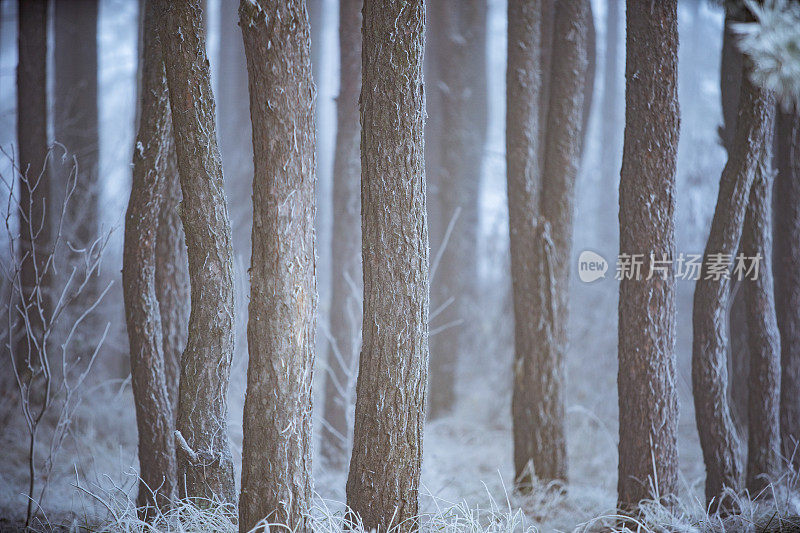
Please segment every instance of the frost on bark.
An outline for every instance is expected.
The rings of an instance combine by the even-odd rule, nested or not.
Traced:
[[[428,152],[429,178],[434,195],[429,193],[429,209],[438,213],[431,220],[432,247],[440,258],[431,279],[432,305],[438,311],[433,322],[433,334],[431,339],[430,380],[428,416],[435,417],[446,414],[455,406],[458,356],[470,350],[470,331],[474,330],[476,294],[480,182],[486,132],[486,0],[437,0],[429,5],[430,37],[434,41],[429,48],[436,57],[433,61],[435,83],[430,84],[431,90],[436,92],[437,105],[428,107],[430,118],[439,132],[435,150]],[[448,238],[444,237],[451,226]]]
[[[678,410],[676,383],[675,331],[676,327],[675,280],[671,265],[663,275],[655,262],[674,259],[676,165],[679,131],[679,115],[677,85],[677,55],[678,49],[677,0],[668,0],[652,4],[627,0],[626,96],[625,127],[620,185],[620,254],[643,254],[644,264],[640,276],[621,280],[618,310],[618,354],[619,436],[618,507],[624,511],[634,511],[643,498],[662,498],[667,504],[677,489],[677,432]],[[652,486],[657,486],[659,494],[652,494]]]
[[[165,380],[165,368],[162,347],[162,327],[156,289],[156,256],[158,219],[169,166],[168,161],[172,140],[169,100],[153,3],[147,2],[142,31],[142,55],[139,129],[134,147],[132,187],[126,215],[122,275],[127,327],[130,349],[131,376],[136,410],[139,443],[140,481],[137,505],[165,507],[175,494],[176,472],[173,413]]]
[[[783,458],[791,461],[795,469],[800,468],[800,381],[800,242],[800,113],[779,112],[776,121],[776,160],[777,172],[774,203],[774,248],[775,300],[781,347],[780,426]]]
[[[551,70],[547,78],[550,88],[544,135],[540,131],[539,91],[545,79],[540,73],[539,31],[543,23],[537,3],[509,2],[509,59],[507,77],[507,149],[510,238],[515,320],[515,358],[512,409],[514,428],[514,455],[516,482],[522,489],[530,486],[532,474],[543,481],[566,480],[567,470],[564,418],[564,357],[567,342],[566,333],[569,264],[572,236],[575,180],[580,160],[583,120],[583,99],[588,68],[587,43],[590,12],[588,1],[575,0],[558,3],[554,8]],[[537,155],[541,150],[544,155],[541,172]],[[543,149],[536,144],[544,141]]]
[[[177,416],[181,358],[187,340],[190,304],[190,288],[187,255],[182,222],[178,211],[181,198],[181,193],[175,146],[170,128],[170,139],[164,181],[165,179],[158,221],[156,249],[156,293],[159,304],[162,334],[162,350],[164,361],[166,386],[173,412],[173,416]]]
[[[746,476],[746,486],[752,496],[757,496],[776,476],[781,466],[780,457],[779,403],[780,397],[780,338],[776,318],[772,271],[772,228],[771,191],[773,182],[769,162],[773,128],[769,127],[762,141],[761,156],[757,164],[755,177],[751,189],[744,223],[740,252],[744,258],[761,257],[758,272],[744,278],[744,298],[747,317],[749,349],[748,450]]]
[[[358,106],[361,76],[361,0],[341,0],[339,7],[340,91],[337,100],[337,118],[336,151],[334,157],[333,182],[332,280],[330,326],[331,339],[329,345],[324,397],[324,419],[322,429],[322,453],[330,465],[337,468],[345,466],[350,454],[351,430],[350,425],[355,367],[361,343],[362,295],[360,192],[360,131]]]
[[[48,150],[47,125],[47,0],[42,0],[19,1],[18,26],[17,108],[17,130],[19,179],[13,190],[19,201],[19,246],[16,259],[20,268],[20,281],[23,301],[18,304],[31,309],[26,315],[29,321],[20,328],[14,352],[15,365],[23,372],[38,359],[37,349],[44,331],[44,325],[36,308],[40,306],[47,312],[50,296],[47,292],[47,279],[41,279],[52,241],[52,223],[47,211],[51,202],[49,174],[45,166]],[[1,379],[3,400],[17,397],[16,383],[12,372],[5,372]]]
[[[515,352],[512,406],[515,473],[517,483],[529,482],[529,463],[535,455],[534,443],[536,434],[536,397],[534,392],[538,389],[534,352],[539,336],[539,325],[530,320],[541,300],[533,270],[536,260],[545,256],[536,216],[540,182],[538,150],[539,111],[541,83],[541,67],[539,35],[541,27],[541,5],[540,1],[508,0],[508,46],[506,139],[511,271],[515,320]]]
[[[357,384],[354,443],[347,485],[347,504],[363,521],[364,529],[398,527],[400,532],[416,530],[428,359],[428,238],[424,162],[424,103],[422,63],[425,25],[425,1],[413,0],[402,3],[366,2],[363,8],[361,118],[362,220],[364,284],[363,340]]]
[[[751,83],[748,74],[744,71],[739,99],[739,112],[732,149],[721,177],[717,203],[703,259],[703,268],[694,293],[693,326],[692,379],[696,420],[706,467],[706,498],[709,504],[713,498],[718,506],[724,488],[740,489],[742,472],[739,448],[740,444],[732,419],[727,397],[728,374],[727,369],[728,334],[725,314],[728,304],[731,282],[729,277],[709,275],[708,268],[715,258],[735,256],[739,246],[749,194],[760,160],[764,141],[772,124],[774,98]]]
[[[597,36],[591,4],[589,2],[586,20],[586,36],[585,40],[587,65],[585,75],[585,79],[583,87],[583,98],[580,141],[580,148],[579,152],[582,159],[589,131],[589,122],[593,104],[594,88],[596,75],[597,57]]]
[[[264,517],[291,530],[309,531],[313,488],[311,472],[312,419],[312,378],[317,297],[315,277],[315,239],[314,235],[315,183],[314,87],[311,70],[308,14],[304,0],[241,0],[240,19],[248,71],[255,172],[253,184],[253,221],[248,339],[249,359],[243,430],[242,487],[239,503],[239,531],[248,532]]]
[[[203,17],[199,0],[157,0],[159,6],[160,36],[169,92],[178,165],[183,198],[180,210],[186,240],[191,290],[191,306],[187,344],[182,357],[176,439],[178,463],[179,496],[194,498],[215,498],[226,503],[234,503],[236,498],[232,459],[228,442],[226,398],[234,343],[234,298],[231,229],[223,188],[223,177],[217,144],[214,108],[202,21]]]
[[[749,356],[747,324],[747,312],[745,308],[744,288],[742,283],[732,283],[728,325],[730,350],[728,363],[730,375],[728,390],[732,418],[741,438],[747,434],[748,418],[748,398]],[[742,21],[742,10],[730,4],[726,7],[720,66],[720,88],[723,123],[718,129],[720,141],[727,153],[734,149],[733,144],[735,135],[743,62],[743,56],[736,46],[736,35],[731,24]]]

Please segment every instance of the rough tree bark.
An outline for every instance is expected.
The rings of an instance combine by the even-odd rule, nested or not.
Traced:
[[[156,291],[156,257],[158,218],[167,179],[168,159],[173,144],[168,92],[165,79],[154,2],[146,2],[142,33],[140,110],[139,129],[134,147],[132,187],[126,215],[122,276],[127,328],[130,347],[131,377],[136,409],[139,444],[140,481],[137,504],[145,516],[151,514],[151,507],[167,507],[175,493],[176,473],[173,414],[165,380],[165,367],[162,346],[162,327]]]
[[[571,0],[554,5],[551,69],[547,77],[550,89],[544,136],[536,130],[536,96],[532,78],[538,74],[536,59],[536,27],[541,24],[527,6],[509,5],[509,20],[520,19],[509,31],[509,41],[514,47],[514,56],[509,55],[508,88],[509,116],[519,117],[507,126],[508,182],[512,256],[512,280],[514,284],[516,361],[512,407],[514,418],[516,482],[523,488],[531,483],[531,473],[545,481],[566,479],[567,469],[564,418],[564,357],[567,342],[566,333],[568,287],[575,183],[582,145],[583,107],[588,66],[587,42],[591,15],[587,1]],[[537,177],[536,162],[529,159],[539,148],[533,142],[534,136],[545,143],[541,178]]]
[[[18,2],[17,128],[19,178],[15,194],[19,201],[19,245],[17,259],[20,270],[20,281],[23,291],[21,304],[30,310],[24,314],[29,322],[20,328],[14,351],[14,363],[22,373],[38,360],[37,346],[41,343],[44,328],[39,311],[41,307],[48,314],[50,296],[47,291],[47,280],[43,275],[51,245],[53,225],[47,212],[51,200],[49,174],[45,166],[48,152],[47,119],[47,0],[31,0]],[[2,395],[12,403],[16,403],[17,389],[12,372],[5,372],[2,378]]]
[[[800,113],[779,112],[776,121],[776,160],[777,172],[774,203],[774,248],[773,271],[775,275],[775,295],[778,326],[780,330],[781,355],[780,424],[783,457],[791,461],[795,469],[800,469],[800,392],[800,232]]]
[[[586,38],[586,55],[587,65],[585,79],[583,87],[583,107],[581,125],[581,130],[580,153],[582,159],[589,131],[589,124],[593,103],[595,79],[596,78],[597,48],[597,39],[596,30],[592,8],[590,3],[588,8]]]
[[[203,17],[199,0],[157,0],[159,5],[160,36],[169,91],[178,166],[183,197],[180,213],[185,233],[191,288],[191,308],[187,344],[182,357],[176,439],[178,462],[179,496],[194,498],[215,498],[226,503],[234,503],[236,496],[231,455],[228,440],[226,399],[234,341],[234,299],[231,227],[223,189],[223,176],[217,143],[214,105],[202,23]]]
[[[357,384],[354,443],[346,491],[348,505],[363,521],[364,529],[398,527],[399,532],[417,529],[419,475],[421,466],[428,355],[428,271],[429,259],[424,162],[424,127],[423,58],[425,23],[425,1],[412,0],[402,3],[365,2],[363,10],[361,116],[362,218],[364,287],[363,340]]]
[[[454,407],[456,396],[457,363],[459,355],[470,349],[469,332],[473,329],[474,309],[476,304],[477,250],[479,215],[479,196],[486,125],[486,0],[438,0],[429,7],[431,25],[437,30],[436,45],[430,52],[438,57],[434,61],[438,104],[430,109],[431,120],[436,122],[440,132],[436,151],[431,154],[435,161],[436,194],[430,196],[430,208],[438,211],[436,232],[433,245],[441,256],[431,281],[433,308],[442,310],[437,312],[435,333],[431,338],[430,380],[428,416],[432,418],[446,414]],[[452,222],[452,230],[445,244],[445,232]]]
[[[727,398],[727,327],[725,315],[730,293],[730,277],[709,276],[708,267],[715,258],[731,259],[736,254],[741,236],[747,201],[759,161],[762,144],[772,123],[771,116],[774,110],[774,97],[752,84],[745,72],[742,79],[739,101],[739,114],[733,146],[721,177],[718,199],[703,259],[703,267],[694,293],[692,376],[696,420],[707,473],[705,492],[709,504],[713,498],[718,506],[725,487],[740,488],[742,470],[739,452],[739,440],[733,423]]]
[[[330,324],[331,340],[328,352],[328,369],[325,382],[324,403],[324,420],[322,430],[322,453],[330,465],[336,468],[345,466],[350,455],[351,430],[348,414],[352,408],[351,391],[360,346],[362,309],[361,300],[362,289],[360,195],[360,131],[358,106],[361,76],[361,0],[341,0],[339,8],[340,89],[337,101],[337,120],[336,151],[334,157],[333,180],[332,282]]]
[[[675,330],[676,322],[674,273],[671,264],[663,275],[655,262],[674,259],[676,164],[679,133],[679,114],[677,84],[677,55],[678,49],[677,0],[668,0],[652,4],[627,0],[626,96],[625,127],[620,185],[620,254],[642,254],[644,261],[643,275],[621,279],[618,308],[619,354],[618,388],[620,421],[619,430],[618,507],[624,511],[634,511],[643,498],[663,498],[667,504],[677,488],[677,431],[678,409],[676,382]],[[655,484],[659,494],[653,494],[651,488]]]
[[[242,533],[249,531],[264,517],[291,530],[309,531],[313,486],[311,474],[312,417],[312,379],[317,297],[315,279],[315,244],[314,240],[315,178],[314,86],[311,69],[309,20],[304,0],[241,1],[240,18],[248,72],[255,171],[253,186],[254,209],[251,264],[251,286],[248,327],[249,366],[244,415],[244,433],[239,528]]]
[[[165,181],[158,221],[156,249],[156,269],[155,273],[156,293],[159,304],[162,334],[162,349],[165,371],[165,379],[173,415],[177,416],[182,353],[186,347],[190,307],[190,287],[187,254],[182,223],[179,213],[181,197],[180,182],[174,141],[170,141],[164,178]],[[170,127],[170,140],[173,132]]]
[[[748,416],[748,391],[749,367],[747,321],[743,284],[734,282],[731,286],[731,301],[729,307],[728,327],[730,344],[728,365],[730,374],[728,395],[733,419],[741,438],[747,436]],[[733,23],[740,22],[743,14],[737,7],[729,3],[726,7],[726,12],[724,24],[720,68],[720,88],[723,123],[718,129],[720,141],[728,154],[733,148],[735,134],[743,63],[743,56],[736,46],[736,35],[732,27]]]
[[[508,0],[508,36],[506,145],[509,216],[511,272],[515,321],[515,354],[512,402],[515,476],[517,484],[530,484],[529,464],[536,452],[533,446],[538,429],[536,422],[536,391],[542,387],[537,381],[535,350],[539,340],[539,327],[530,318],[542,304],[534,273],[534,264],[544,253],[537,217],[540,182],[539,163],[539,107],[541,100],[541,62],[539,37],[541,29],[541,1]]]
[[[63,145],[69,157],[63,159],[59,157],[54,158],[54,180],[62,191],[72,169],[72,155],[78,160],[78,179],[75,191],[71,198],[65,223],[68,237],[76,247],[86,246],[96,237],[99,227],[99,187],[98,182],[99,160],[97,35],[98,0],[55,0],[54,5],[54,131],[55,141]],[[95,296],[93,289],[85,293],[86,301],[92,301]]]
[[[746,487],[755,498],[775,477],[781,467],[780,454],[779,404],[780,398],[780,337],[776,319],[771,260],[772,246],[772,222],[771,197],[772,179],[769,161],[773,129],[770,125],[761,142],[761,155],[757,164],[755,177],[750,192],[741,241],[740,252],[744,258],[761,257],[757,275],[744,277],[744,297],[747,317],[749,353],[748,450],[746,477]]]

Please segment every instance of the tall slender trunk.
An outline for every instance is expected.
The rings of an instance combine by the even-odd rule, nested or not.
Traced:
[[[773,127],[765,132],[760,159],[757,163],[755,178],[751,187],[740,246],[741,253],[744,258],[760,258],[758,272],[743,279],[748,330],[749,352],[748,451],[746,485],[752,496],[756,496],[774,480],[781,466],[780,451],[779,405],[780,399],[780,338],[776,319],[771,260],[772,246],[772,229],[771,190],[773,181],[769,161]]]
[[[202,24],[203,17],[199,0],[157,0],[159,5],[160,36],[169,91],[178,166],[183,197],[180,212],[186,237],[191,293],[191,308],[187,344],[182,357],[176,439],[178,454],[179,495],[183,497],[214,498],[226,503],[233,503],[236,497],[232,459],[228,441],[226,400],[234,342],[234,298],[231,226],[223,189],[223,176],[217,142],[214,103]]]
[[[331,340],[328,352],[328,370],[325,383],[324,420],[322,430],[322,453],[332,467],[343,467],[349,459],[351,436],[351,411],[354,401],[355,364],[361,345],[362,291],[360,193],[360,130],[358,105],[361,77],[361,0],[341,0],[339,8],[340,89],[337,101],[337,128],[333,175],[333,199],[332,282],[330,324]]]
[[[714,498],[718,506],[725,487],[740,489],[742,471],[738,438],[731,415],[727,395],[728,376],[726,363],[728,342],[725,315],[730,293],[730,278],[711,276],[708,271],[709,264],[719,263],[715,259],[730,259],[736,254],[741,236],[747,201],[759,162],[763,141],[771,127],[775,103],[771,95],[753,85],[744,70],[739,101],[739,113],[734,140],[726,165],[722,173],[717,204],[703,258],[703,267],[695,288],[693,318],[692,378],[696,420],[706,467],[706,497],[709,502]]]
[[[44,275],[53,237],[53,223],[47,211],[51,200],[49,175],[46,165],[48,150],[47,127],[47,0],[30,0],[18,2],[17,128],[19,176],[14,195],[18,195],[19,203],[18,219],[20,240],[16,260],[20,269],[21,301],[19,305],[26,309],[18,336],[15,342],[14,363],[19,371],[24,372],[38,361],[37,347],[42,341],[45,326],[42,322],[40,310],[47,316],[49,307],[48,277]],[[2,381],[2,395],[17,398],[16,384],[12,372],[5,372]]]
[[[97,28],[99,4],[98,0],[54,0],[54,129],[55,141],[63,145],[68,158],[56,157],[54,181],[58,184],[59,190],[63,190],[73,169],[72,157],[76,157],[78,176],[76,189],[71,198],[66,219],[68,237],[75,247],[88,246],[98,233],[100,221],[99,184],[98,73],[97,48]],[[87,301],[95,296],[94,291],[86,291]]]
[[[775,292],[777,320],[780,331],[781,353],[780,423],[783,457],[790,460],[795,469],[800,469],[800,369],[800,281],[800,113],[779,112],[777,118],[776,141],[776,160],[777,172],[774,203],[774,251],[773,270],[775,274]]]
[[[589,131],[589,124],[593,103],[597,61],[597,39],[596,30],[592,8],[590,3],[588,9],[586,37],[586,52],[587,66],[584,84],[581,129],[580,153],[582,158],[584,151]]]
[[[266,1],[241,0],[240,19],[248,70],[255,171],[253,186],[254,207],[248,335],[249,358],[247,392],[244,409],[244,434],[239,528],[242,533],[249,531],[264,517],[291,530],[309,531],[313,486],[311,475],[312,415],[312,380],[317,304],[314,229],[315,198],[314,111],[315,90],[311,71],[308,15],[305,0],[278,0]]]
[[[643,498],[663,498],[667,504],[677,488],[677,429],[678,411],[675,345],[676,337],[675,279],[671,264],[664,275],[656,262],[675,258],[675,227],[676,165],[680,122],[677,87],[677,55],[678,51],[677,0],[667,0],[652,4],[627,0],[626,99],[624,144],[620,185],[620,256],[639,254],[645,259],[642,275],[624,276],[620,283],[618,314],[619,356],[618,387],[620,420],[619,428],[618,507],[624,511],[634,511]]]
[[[174,495],[176,476],[173,413],[165,379],[166,374],[162,346],[162,327],[156,291],[156,257],[158,218],[169,167],[168,160],[173,145],[169,98],[165,79],[154,2],[146,2],[142,33],[141,97],[139,128],[134,150],[132,188],[126,216],[122,274],[127,328],[129,341],[132,384],[135,402],[139,440],[140,483],[137,503],[145,516],[151,514],[150,506],[166,507]]]
[[[427,375],[429,298],[428,272],[429,260],[424,161],[424,124],[423,59],[425,24],[425,1],[412,0],[402,3],[365,2],[363,10],[361,115],[362,217],[364,287],[363,340],[357,384],[354,443],[346,491],[348,506],[362,519],[365,529],[397,527],[399,531],[416,531]]]
[[[571,250],[575,183],[580,160],[584,116],[583,105],[588,66],[589,3],[582,0],[569,0],[554,5],[551,51],[551,69],[547,76],[541,76],[539,88],[547,81],[550,92],[543,135],[534,122],[542,116],[535,106],[538,99],[530,77],[538,75],[536,64],[536,28],[542,22],[524,6],[509,5],[509,21],[518,18],[525,26],[509,28],[509,43],[513,42],[514,56],[509,55],[508,116],[527,117],[523,123],[515,121],[507,125],[508,181],[512,255],[512,275],[515,297],[516,358],[513,402],[516,480],[523,487],[530,484],[532,474],[545,481],[566,479],[567,471],[564,417],[564,357],[567,343],[566,326],[568,311],[569,259]],[[544,154],[541,178],[537,179],[536,162],[529,159],[539,151]],[[534,136],[545,145],[543,149],[532,142]]]
[[[530,484],[529,463],[536,454],[537,416],[537,396],[535,392],[541,388],[537,378],[535,351],[540,342],[538,325],[529,319],[544,303],[534,273],[534,266],[538,258],[545,257],[537,216],[541,176],[539,172],[539,108],[541,101],[541,78],[540,33],[542,22],[541,1],[508,0],[508,35],[506,141],[511,273],[515,324],[515,355],[512,403],[515,477],[517,484]]]
[[[164,178],[165,182],[159,215],[156,248],[156,269],[155,273],[156,293],[159,304],[162,334],[162,349],[165,371],[165,379],[173,414],[177,416],[182,353],[186,347],[190,307],[190,286],[187,255],[183,225],[179,213],[179,207],[182,196],[174,140],[170,141]]]
[[[432,282],[432,305],[439,310],[435,319],[434,334],[431,339],[430,384],[428,413],[431,418],[446,414],[453,409],[456,398],[457,364],[460,355],[469,349],[476,298],[478,225],[479,221],[479,196],[486,126],[486,81],[485,77],[486,37],[486,0],[439,0],[430,6],[430,22],[439,32],[433,53],[437,55],[435,71],[438,105],[430,108],[431,119],[437,121],[440,134],[436,151],[431,156],[436,159],[436,193],[430,207],[439,211],[435,246],[440,257]],[[446,240],[445,235],[450,224],[453,228]]]
[[[728,389],[732,417],[741,437],[747,434],[748,418],[748,389],[749,371],[747,315],[743,285],[735,282],[731,287],[731,301],[729,307],[728,331],[730,336],[729,365],[730,378]],[[739,97],[743,64],[743,56],[736,46],[736,37],[732,25],[740,20],[739,14],[730,7],[726,10],[723,32],[722,49],[720,64],[720,88],[723,122],[718,129],[720,141],[727,153],[734,149],[733,145],[735,136]]]

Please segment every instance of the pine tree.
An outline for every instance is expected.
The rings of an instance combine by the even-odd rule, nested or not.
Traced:
[[[139,442],[140,482],[137,504],[147,516],[152,506],[166,507],[175,494],[176,478],[176,464],[174,438],[174,417],[165,379],[166,375],[162,339],[162,325],[156,286],[156,257],[159,214],[170,167],[168,162],[172,147],[172,125],[154,2],[146,2],[143,20],[141,83],[139,128],[134,149],[132,188],[126,216],[122,275],[127,327],[130,349],[131,377],[136,409]]]
[[[343,467],[349,458],[351,432],[349,412],[352,408],[351,391],[351,378],[360,348],[362,310],[361,295],[362,291],[360,193],[360,130],[358,105],[361,77],[361,0],[341,0],[339,7],[340,90],[337,102],[337,128],[333,175],[333,203],[332,280],[330,321],[331,339],[328,352],[328,369],[325,384],[324,419],[322,430],[322,452],[331,466]]]
[[[265,1],[241,0],[240,19],[248,71],[255,172],[253,184],[253,223],[248,338],[249,362],[244,417],[244,435],[242,465],[242,489],[239,502],[239,530],[245,533],[268,515],[270,523],[285,525],[288,530],[309,531],[313,487],[311,475],[312,374],[314,361],[317,294],[316,290],[314,225],[315,202],[315,147],[314,110],[315,90],[311,71],[309,18],[304,0],[281,0]]]
[[[590,11],[588,2],[576,0],[556,3],[553,7],[552,41],[549,47],[551,69],[545,77],[539,67],[545,46],[536,42],[544,21],[537,5],[509,4],[509,59],[507,77],[507,162],[512,272],[515,319],[515,353],[513,410],[515,471],[518,485],[524,487],[530,484],[532,474],[545,481],[565,480],[567,472],[564,414],[566,332],[569,267],[568,262],[571,250],[575,184],[583,140],[585,86],[587,82]],[[546,113],[542,114],[539,87],[550,86]],[[533,156],[543,153],[541,161]]]
[[[677,53],[678,49],[677,0],[668,0],[652,4],[627,0],[626,95],[625,127],[620,189],[620,257],[641,254],[645,262],[641,274],[633,273],[620,281],[618,316],[618,347],[619,440],[618,507],[624,511],[633,511],[642,499],[671,497],[677,488],[677,428],[678,410],[676,384],[675,328],[676,324],[674,271],[670,267],[664,275],[656,261],[672,261],[675,257],[675,196],[679,117],[677,86]],[[658,494],[651,493],[651,487],[658,487]]]
[[[38,360],[37,346],[41,343],[44,327],[39,310],[43,310],[46,317],[49,308],[48,277],[44,275],[47,259],[51,250],[54,227],[47,210],[51,202],[50,175],[46,166],[48,150],[47,125],[48,112],[47,97],[47,23],[48,3],[44,0],[18,2],[17,130],[19,178],[14,193],[19,201],[19,246],[16,259],[20,271],[21,301],[19,305],[26,309],[13,353],[14,363],[19,371],[23,373]],[[10,399],[18,397],[13,373],[7,371],[2,379],[2,395]]]
[[[480,183],[486,133],[486,0],[440,0],[431,3],[429,10],[431,54],[436,56],[433,60],[433,81],[430,85],[436,93],[437,104],[429,107],[430,120],[439,133],[434,150],[428,150],[427,156],[430,172],[429,210],[437,212],[431,218],[432,246],[440,258],[432,280],[432,306],[439,311],[434,322],[436,332],[431,338],[429,409],[428,415],[433,418],[446,414],[454,407],[459,355],[469,350],[471,344],[470,333],[478,296],[476,290]]]
[[[191,308],[187,344],[182,357],[176,435],[179,495],[194,498],[215,498],[224,503],[234,503],[236,496],[232,460],[228,439],[226,398],[233,352],[234,298],[231,226],[223,189],[223,177],[216,133],[215,112],[202,22],[203,18],[199,0],[158,0],[159,31],[168,86],[182,196],[180,214],[185,232],[191,289]]]
[[[364,273],[363,341],[357,384],[354,442],[346,491],[348,507],[362,519],[365,529],[397,527],[399,531],[416,531],[428,360],[428,230],[426,216],[423,127],[425,111],[422,64],[425,28],[424,0],[412,0],[401,3],[365,2],[362,14],[361,164],[362,172],[362,254]]]
[[[755,86],[748,77],[749,61],[745,60],[739,99],[739,111],[735,135],[726,165],[722,173],[717,204],[703,258],[703,268],[695,289],[693,316],[693,335],[692,376],[696,420],[706,467],[706,500],[730,505],[720,501],[725,486],[736,490],[740,488],[742,471],[739,454],[739,440],[732,419],[727,397],[727,330],[724,311],[727,307],[730,293],[730,277],[709,275],[708,268],[714,258],[723,260],[735,256],[741,238],[747,202],[759,162],[765,139],[772,126],[774,99],[769,93]]]
[[[774,251],[775,297],[777,321],[780,332],[781,356],[780,425],[783,457],[792,461],[793,468],[800,469],[800,454],[797,449],[800,444],[800,315],[797,311],[800,307],[800,113],[779,112],[776,121],[776,162],[777,172],[774,202]]]
[[[748,390],[748,453],[746,475],[746,486],[752,495],[757,495],[775,479],[781,466],[780,455],[779,405],[780,397],[780,338],[776,318],[772,271],[772,219],[771,196],[773,181],[769,160],[773,128],[769,127],[762,141],[760,160],[756,163],[755,176],[751,189],[741,238],[740,253],[743,260],[759,260],[759,269],[749,277],[743,275],[748,332],[749,355]]]

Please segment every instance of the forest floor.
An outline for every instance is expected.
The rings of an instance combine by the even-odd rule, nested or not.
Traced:
[[[513,478],[510,402],[513,321],[510,306],[505,229],[502,223],[491,224],[479,254],[487,262],[480,267],[484,281],[481,307],[468,327],[474,339],[470,353],[461,354],[458,378],[458,406],[452,414],[426,423],[420,505],[433,529],[447,531],[506,531],[530,529],[540,531],[607,530],[615,524],[618,426],[617,371],[617,283],[613,280],[616,243],[598,237],[600,224],[582,225],[577,218],[573,257],[585,249],[595,249],[611,263],[606,278],[587,285],[572,276],[566,399],[569,482],[563,494],[538,485],[524,497],[511,490]],[[135,492],[137,488],[136,425],[130,382],[98,377],[84,387],[84,401],[71,420],[69,434],[53,463],[53,471],[47,480],[38,474],[35,498],[42,522],[71,526],[108,524],[108,530],[143,531],[142,525],[135,520]],[[723,522],[707,515],[703,501],[704,469],[694,417],[690,380],[692,283],[678,282],[677,319],[677,343],[679,410],[680,505],[671,512],[654,505],[645,508],[646,531],[723,531]],[[17,415],[0,432],[0,518],[0,531],[24,517],[27,504],[28,444],[24,421]],[[724,521],[726,531],[740,531],[779,516],[796,515],[800,509],[796,478],[787,475],[776,481],[773,500],[753,506],[745,496],[739,522]],[[327,469],[316,453],[313,461],[318,514],[340,517],[347,473]],[[240,342],[235,356],[230,391],[229,431],[238,473],[241,451],[246,347]],[[246,275],[242,260],[237,270],[238,297],[237,339],[243,339],[246,323]],[[578,200],[577,213],[592,213],[596,203],[588,186]],[[203,529],[235,530],[226,516],[210,527],[213,516],[198,519]],[[110,345],[105,356],[113,361],[125,361],[126,345]],[[324,368],[319,364],[314,381],[318,397],[323,388]],[[46,431],[36,451],[40,463],[47,455]],[[325,358],[324,335],[318,335],[318,358]],[[107,304],[121,314],[121,298]],[[321,398],[316,397],[315,414],[320,413]],[[500,209],[497,219],[503,221],[505,214]],[[43,499],[39,491],[47,485]]]
[[[564,495],[539,485],[526,497],[513,492],[509,375],[511,355],[510,321],[489,321],[475,334],[484,340],[462,366],[458,407],[452,415],[428,422],[425,430],[421,506],[435,528],[453,531],[476,528],[480,531],[536,530],[541,531],[601,531],[615,525],[617,445],[616,342],[616,283],[611,278],[592,284],[573,283],[568,362],[567,427],[569,482]],[[50,523],[67,525],[108,524],[112,528],[138,530],[131,512],[136,489],[136,429],[129,383],[116,381],[96,384],[73,420],[70,434],[57,458],[42,506]],[[693,414],[689,382],[690,332],[682,319],[678,344],[681,414],[679,429],[681,504],[673,514],[656,507],[649,509],[650,527],[642,530],[722,530],[706,520],[702,499],[704,471]],[[25,427],[13,421],[0,438],[0,515],[13,521],[24,516],[28,470]],[[315,479],[319,510],[336,515],[344,499],[345,471],[329,471],[316,456]],[[796,514],[800,503],[793,491],[780,493],[779,501],[756,508],[745,503],[746,523],[764,522],[771,514]],[[237,461],[241,447],[241,377],[243,362],[234,366],[231,409],[231,438]],[[689,286],[679,294],[679,309],[692,305]],[[498,297],[498,313],[508,304]],[[726,530],[742,530],[729,524]]]

